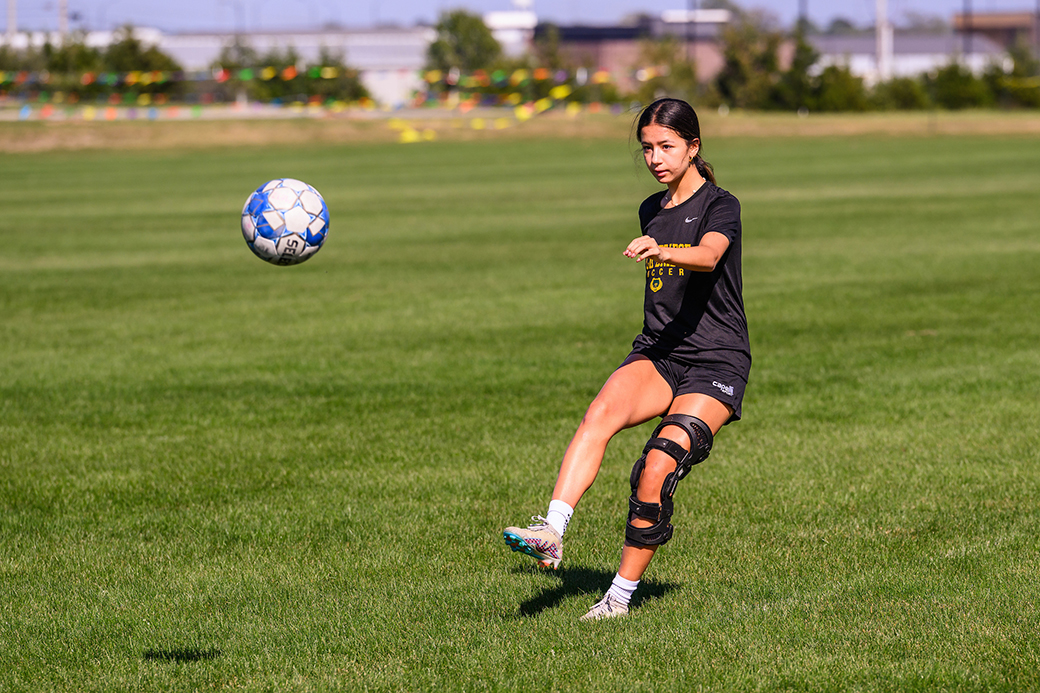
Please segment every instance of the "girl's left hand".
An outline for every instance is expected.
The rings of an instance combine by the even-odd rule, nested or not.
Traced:
[[[647,258],[656,258],[663,262],[667,260],[664,249],[659,246],[654,238],[645,235],[635,239],[629,243],[623,254],[627,257],[641,261]]]

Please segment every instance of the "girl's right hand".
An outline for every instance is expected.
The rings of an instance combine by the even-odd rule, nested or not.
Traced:
[[[628,245],[623,254],[627,257],[635,259],[640,262],[645,259],[651,257],[660,259],[662,261],[668,261],[664,256],[663,249],[659,246],[654,238],[645,235],[635,239]]]

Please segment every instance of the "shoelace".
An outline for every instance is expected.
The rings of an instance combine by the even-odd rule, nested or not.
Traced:
[[[541,516],[532,516],[530,519],[541,522],[536,522],[528,526],[528,529],[536,529],[548,526],[548,522],[546,518]]]

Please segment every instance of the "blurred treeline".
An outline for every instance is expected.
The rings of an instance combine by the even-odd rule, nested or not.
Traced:
[[[799,24],[792,33],[774,29],[761,13],[745,12],[727,2],[735,20],[721,32],[721,48],[724,60],[722,69],[711,81],[698,82],[696,66],[687,56],[685,43],[676,36],[641,41],[639,63],[631,67],[637,87],[625,92],[614,82],[599,82],[589,77],[596,66],[570,62],[554,26],[542,25],[531,50],[521,57],[506,57],[480,17],[460,10],[443,13],[436,27],[438,36],[428,51],[427,64],[430,97],[442,99],[449,94],[478,100],[518,93],[521,101],[545,98],[556,85],[565,84],[572,88],[567,100],[614,102],[636,101],[645,103],[666,94],[706,105],[758,110],[852,111],[907,109],[991,107],[1040,108],[1040,64],[1029,45],[1014,45],[1003,61],[992,63],[978,76],[954,56],[942,68],[912,77],[897,77],[871,86],[844,65],[821,65],[821,56],[807,39],[808,27]],[[780,61],[785,47],[790,59]],[[532,77],[540,70],[543,80]]]
[[[351,102],[369,97],[356,72],[347,67],[340,58],[324,50],[314,65],[304,64],[292,48],[260,54],[238,37],[224,49],[210,71],[188,73],[171,57],[154,46],[145,45],[135,34],[132,26],[126,26],[117,31],[113,43],[101,48],[86,45],[84,33],[72,33],[60,46],[50,43],[21,50],[0,45],[0,92],[16,97],[45,100],[51,94],[62,94],[67,101],[110,100],[132,103],[141,95],[155,96],[158,102],[168,99],[208,102],[232,100],[241,96],[263,101],[288,101],[339,100]]]
[[[558,30],[550,24],[541,26],[530,50],[520,57],[507,57],[480,16],[461,10],[443,12],[436,26],[437,36],[427,51],[427,89],[416,100],[434,103],[455,98],[490,104],[517,104],[545,99],[607,103],[647,102],[664,95],[680,97],[702,105],[757,110],[853,111],[975,107],[1040,108],[1040,62],[1028,45],[1014,45],[1002,61],[990,63],[981,74],[975,74],[953,55],[947,64],[928,73],[869,84],[844,65],[822,65],[820,55],[806,38],[807,27],[799,24],[791,34],[772,27],[761,14],[736,10],[720,38],[724,66],[710,81],[698,81],[696,67],[679,37],[643,40],[628,88],[594,65],[572,61],[561,42]],[[48,94],[62,94],[69,100],[132,101],[145,94],[160,102],[167,99],[208,102],[244,99],[267,102],[328,101],[356,102],[369,96],[358,75],[338,56],[324,50],[315,64],[305,64],[293,48],[259,53],[241,36],[225,47],[209,71],[187,73],[170,56],[138,39],[129,25],[117,31],[114,42],[103,48],[87,46],[83,34],[72,33],[63,44],[18,50],[0,45],[0,95],[45,100]]]
[[[790,40],[793,44],[793,55],[786,69],[781,69],[778,57],[779,48],[785,37],[779,32],[765,29],[746,18],[723,32],[725,67],[711,84],[696,87],[709,98],[732,107],[762,110],[854,111],[933,108],[958,109],[974,107],[1040,107],[1040,64],[1029,47],[1021,44],[1014,46],[1003,61],[990,63],[981,75],[976,75],[955,57],[937,70],[911,77],[901,76],[869,86],[845,65],[820,66],[820,55],[808,41],[804,32],[798,29]]]

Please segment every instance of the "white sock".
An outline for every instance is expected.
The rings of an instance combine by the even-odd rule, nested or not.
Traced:
[[[574,510],[571,506],[564,502],[559,500],[551,500],[548,511],[546,516],[546,520],[562,537],[573,514]]]
[[[614,578],[611,586],[608,591],[608,594],[612,594],[615,598],[622,602],[627,606],[630,602],[634,592],[639,584],[639,580],[634,581],[626,579],[617,574]]]

